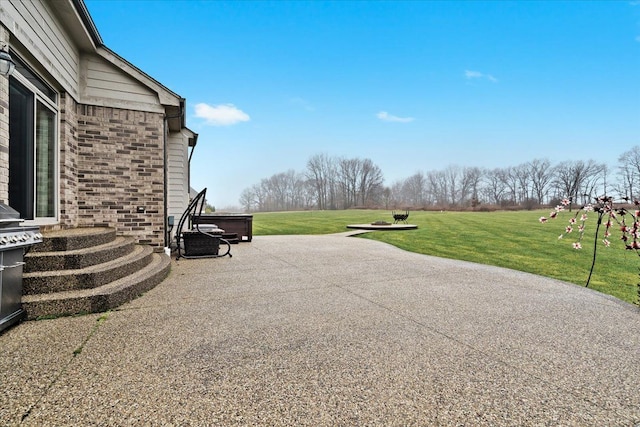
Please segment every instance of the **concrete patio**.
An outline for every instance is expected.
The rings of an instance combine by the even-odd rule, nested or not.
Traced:
[[[169,278],[142,297],[109,313],[22,323],[0,335],[0,425],[53,426],[188,426],[238,425],[335,426],[455,426],[640,426],[640,312],[638,308],[582,287],[510,270],[413,254],[373,241],[344,235],[254,237],[253,242],[233,246],[233,258],[175,261]]]

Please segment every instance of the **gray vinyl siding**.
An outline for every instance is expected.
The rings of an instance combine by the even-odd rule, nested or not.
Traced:
[[[173,133],[169,135],[167,149],[167,183],[168,189],[167,200],[167,216],[174,216],[176,225],[187,206],[189,202],[188,163],[188,139],[181,133]]]
[[[0,19],[7,28],[20,42],[35,59],[35,63],[29,63],[42,75],[50,75],[58,85],[56,89],[66,91],[78,100],[78,88],[79,52],[68,33],[64,31],[51,8],[56,6],[55,2],[50,4],[37,1],[11,0],[1,0],[0,5]],[[24,52],[17,50],[18,54],[26,56]],[[12,47],[16,44],[11,42]]]
[[[85,55],[81,61],[82,89],[81,102],[89,104],[153,112],[164,112],[164,108],[160,105],[157,93],[151,90],[98,55]]]
[[[70,30],[65,30],[59,16],[70,13],[69,5],[62,0],[50,1],[1,0],[0,5],[0,21],[26,49],[26,53],[19,44],[12,42],[11,47],[57,90],[67,93],[79,103],[101,106],[159,113],[165,112],[162,103],[173,105],[179,104],[178,96],[165,94],[166,90],[130,65],[106,53],[100,55],[83,51],[76,44]],[[29,59],[32,54],[35,60]]]

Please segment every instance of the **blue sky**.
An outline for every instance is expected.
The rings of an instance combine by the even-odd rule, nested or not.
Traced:
[[[492,168],[514,166],[536,158],[547,158],[553,162],[592,159],[615,167],[619,156],[640,142],[640,1],[350,1],[313,2],[84,0],[104,42],[111,49],[187,100],[187,126],[200,135],[192,163],[192,185],[198,189],[208,187],[208,200],[219,208],[237,205],[241,191],[274,174],[292,169],[302,172],[310,156],[321,153],[339,157],[369,158],[382,169],[387,185],[421,171],[440,170],[452,165]]]

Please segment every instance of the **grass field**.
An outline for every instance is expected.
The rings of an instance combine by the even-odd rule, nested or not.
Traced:
[[[584,286],[587,279],[592,258],[595,227],[595,217],[588,219],[582,250],[574,250],[571,245],[577,235],[557,240],[569,220],[569,213],[545,224],[539,223],[538,218],[550,212],[544,211],[490,212],[411,212],[409,222],[418,225],[418,230],[376,232],[363,234],[359,237],[385,242],[406,250],[419,253],[505,267],[559,279]],[[360,210],[320,211],[256,213],[253,220],[253,235],[299,234],[323,234],[345,232],[347,224],[368,223],[378,220],[392,221],[390,211]],[[625,301],[634,303],[638,301],[638,274],[640,270],[640,257],[633,252],[624,250],[615,233],[611,238],[612,244],[608,248],[599,242],[597,260],[590,287]]]

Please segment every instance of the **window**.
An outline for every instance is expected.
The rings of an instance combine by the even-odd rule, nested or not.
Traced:
[[[36,109],[36,136],[35,140],[36,152],[35,160],[36,168],[36,217],[55,217],[55,156],[55,113],[42,104],[41,102],[37,102]]]
[[[49,218],[54,220],[56,216],[57,188],[57,107],[55,103],[58,95],[23,64],[16,59],[16,71],[10,79],[9,86],[9,130],[10,134],[9,149],[9,205],[20,213],[21,218],[32,220]]]

